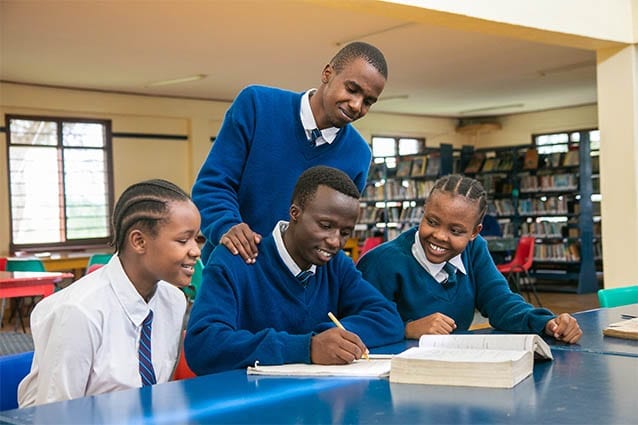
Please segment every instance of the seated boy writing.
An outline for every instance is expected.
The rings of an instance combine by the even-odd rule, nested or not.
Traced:
[[[185,340],[185,354],[189,365],[196,374],[206,374],[253,365],[257,361],[263,365],[294,363],[345,364],[361,358],[370,347],[390,344],[403,339],[403,323],[394,305],[363,279],[351,260],[341,249],[352,234],[359,212],[359,193],[354,183],[345,173],[330,167],[318,166],[306,170],[297,181],[289,210],[290,222],[278,222],[272,233],[262,240],[258,261],[249,265],[222,245],[215,248],[204,269],[202,287],[191,312]],[[327,316],[332,311],[347,330],[338,329]]]

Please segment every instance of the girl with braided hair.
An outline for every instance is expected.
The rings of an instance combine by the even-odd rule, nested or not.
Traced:
[[[361,257],[357,265],[366,280],[373,284],[388,299],[395,302],[404,322],[406,338],[418,339],[422,334],[449,334],[457,330],[467,330],[472,322],[476,308],[498,330],[516,333],[544,333],[566,343],[576,343],[583,334],[575,318],[565,313],[557,315],[544,308],[536,308],[525,301],[523,297],[511,291],[505,277],[497,269],[489,253],[486,241],[479,235],[487,208],[487,194],[479,181],[465,176],[454,174],[442,177],[436,181],[424,205],[424,214],[419,226],[405,231],[395,239],[378,246]]]
[[[194,204],[183,190],[168,181],[156,179],[133,184],[123,192],[114,209],[113,226],[115,254],[107,264],[38,303],[31,314],[31,327],[35,351],[31,370],[18,387],[18,399],[20,407],[65,400],[169,381],[178,359],[180,340],[187,302],[179,288],[189,285],[200,250],[196,240],[200,225],[200,215]]]

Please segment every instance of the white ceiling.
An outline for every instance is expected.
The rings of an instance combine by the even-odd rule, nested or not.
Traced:
[[[0,0],[0,79],[4,81],[120,92],[231,101],[242,87],[249,84],[264,84],[300,91],[317,85],[323,67],[340,47],[337,43],[358,40],[370,42],[384,51],[389,67],[389,79],[380,101],[373,107],[372,111],[462,118],[498,115],[596,103],[595,52],[451,29],[369,14],[364,10],[356,12],[300,1],[185,0],[143,1],[36,1]],[[206,73],[204,80],[173,85],[149,87],[149,83]]]

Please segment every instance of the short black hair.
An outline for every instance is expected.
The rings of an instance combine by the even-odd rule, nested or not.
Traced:
[[[163,179],[152,179],[133,184],[128,187],[119,198],[114,209],[112,223],[114,238],[111,243],[115,248],[116,252],[120,252],[124,245],[128,231],[135,225],[142,227],[152,234],[156,234],[158,224],[168,219],[169,203],[173,201],[190,201],[189,195],[176,185]]]
[[[478,180],[458,174],[451,174],[439,178],[434,184],[429,194],[428,198],[436,191],[451,193],[453,194],[462,196],[470,200],[478,203],[479,211],[477,224],[483,223],[482,222],[487,210],[487,192]]]
[[[313,198],[319,186],[322,185],[329,187],[343,194],[356,199],[360,199],[360,194],[356,186],[350,177],[342,171],[332,167],[326,166],[315,166],[304,171],[298,179],[292,194],[292,202],[303,209],[306,202]]]
[[[345,67],[353,61],[360,58],[365,60],[370,64],[387,80],[388,74],[387,64],[383,53],[377,48],[365,42],[352,42],[341,49],[332,59],[330,63],[337,73],[341,72]]]

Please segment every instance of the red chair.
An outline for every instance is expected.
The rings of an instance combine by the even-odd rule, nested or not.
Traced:
[[[383,243],[383,237],[381,236],[372,236],[374,237],[370,237],[366,238],[362,247],[360,250],[359,257],[363,256],[364,254],[382,243]]]
[[[509,284],[513,286],[516,292],[521,292],[521,287],[525,286],[527,290],[527,299],[531,303],[530,289],[534,296],[539,307],[542,307],[536,288],[529,274],[531,268],[533,263],[534,255],[535,238],[530,236],[524,236],[519,239],[513,258],[510,262],[497,265],[498,270],[505,276]]]
[[[187,363],[184,354],[183,339],[185,335],[185,331],[183,331],[182,340],[180,347],[180,353],[177,365],[173,375],[173,380],[178,380],[189,379],[197,376],[190,368]]]

